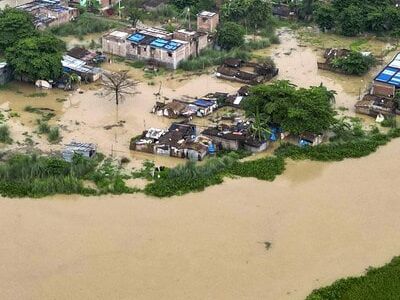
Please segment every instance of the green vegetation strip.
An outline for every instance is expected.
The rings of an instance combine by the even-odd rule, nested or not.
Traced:
[[[75,157],[72,163],[67,162],[57,157],[49,157],[33,155],[14,155],[6,161],[0,164],[0,194],[5,197],[27,197],[38,198],[56,194],[72,194],[91,195],[112,194],[133,193],[139,190],[127,187],[123,181],[127,178],[122,171],[113,165],[110,160],[104,160],[103,156],[99,155],[94,159],[89,160],[82,157]],[[87,181],[88,186],[84,186]]]
[[[379,147],[388,143],[391,139],[400,137],[400,129],[392,129],[386,134],[379,133],[375,129],[371,132],[349,140],[340,140],[318,146],[301,148],[295,145],[284,144],[277,149],[274,156],[248,161],[240,161],[240,157],[237,153],[233,153],[220,157],[210,159],[203,164],[197,164],[190,162],[185,165],[163,171],[160,176],[146,186],[145,191],[146,194],[158,197],[168,197],[176,195],[182,195],[191,192],[201,191],[210,186],[222,183],[225,176],[230,177],[234,176],[245,177],[252,177],[262,180],[273,181],[276,177],[284,172],[285,166],[285,158],[289,158],[297,160],[302,160],[307,159],[319,161],[340,161],[347,158],[357,158],[366,156],[376,151]]]
[[[345,279],[341,279],[335,282],[330,286],[315,290],[305,299],[308,300],[340,300],[344,299],[359,300],[376,300],[380,299],[391,300],[399,299],[400,291],[400,257],[395,257],[391,262],[380,268],[370,268],[364,276],[358,277],[350,277]]]

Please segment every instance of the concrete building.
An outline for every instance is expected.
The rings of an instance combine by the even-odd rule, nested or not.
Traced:
[[[109,33],[102,37],[102,50],[106,53],[122,57],[126,57],[127,55],[127,43],[128,43],[127,39],[131,34],[135,32],[135,30],[130,28],[125,28],[127,29],[122,29],[113,31]]]
[[[53,26],[57,26],[71,21],[78,17],[79,13],[78,9],[69,7],[62,4],[60,0],[34,0],[36,1],[29,2],[22,5],[17,6],[17,8],[25,11],[33,15],[34,20],[34,24],[37,28],[42,29]]]
[[[102,50],[106,53],[126,58],[146,61],[156,65],[163,66],[167,68],[176,69],[182,61],[199,55],[200,51],[209,45],[208,32],[213,31],[216,23],[215,19],[218,20],[218,15],[214,13],[207,13],[204,18],[210,18],[203,26],[201,31],[192,31],[181,29],[171,33],[159,28],[140,26],[136,28],[131,28],[115,30],[102,37]]]
[[[199,31],[212,33],[212,32],[216,31],[217,27],[219,23],[219,16],[217,13],[213,12],[203,11],[197,15],[197,30]]]
[[[182,30],[171,33],[158,28],[142,27],[144,28],[126,29],[113,31],[102,37],[102,48],[104,52],[110,54],[131,59],[142,60],[172,69],[176,69],[181,61],[185,60],[192,56],[197,56],[201,50],[208,46],[208,37],[207,33]]]

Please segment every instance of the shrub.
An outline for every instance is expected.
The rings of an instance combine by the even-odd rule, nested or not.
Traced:
[[[13,143],[12,142],[12,140],[9,128],[7,125],[0,125],[0,143],[9,144]]]
[[[376,59],[371,55],[363,55],[361,52],[351,51],[349,55],[345,57],[341,57],[337,58],[332,61],[332,66],[335,68],[340,70],[346,74],[353,75],[362,75],[368,72],[370,68],[376,64]]]
[[[61,139],[61,137],[60,132],[58,127],[51,127],[48,133],[48,141],[51,143],[56,143],[60,141]]]
[[[39,120],[38,121],[38,133],[41,134],[48,134],[50,131],[50,127],[47,122]]]
[[[341,279],[326,287],[315,290],[305,299],[308,300],[332,300],[341,299],[364,300],[369,300],[382,299],[391,300],[399,299],[400,291],[400,257],[394,257],[391,262],[384,266],[379,268],[369,268],[365,275],[360,277],[350,277],[345,279]]]
[[[200,70],[209,67],[222,64],[225,59],[230,58],[236,58],[244,60],[249,60],[251,56],[247,51],[242,50],[238,49],[234,49],[230,51],[219,51],[211,49],[204,49],[198,57],[183,61],[182,61],[178,67],[186,71],[191,71]]]
[[[96,16],[89,13],[84,13],[75,21],[63,24],[59,26],[48,29],[55,35],[64,36],[72,35],[79,36],[83,36],[90,33],[95,33],[104,32],[118,26],[117,22],[113,21],[103,18],[96,17]]]

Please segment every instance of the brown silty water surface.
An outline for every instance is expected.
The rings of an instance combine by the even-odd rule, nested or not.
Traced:
[[[77,196],[56,196],[41,200],[19,199],[0,199],[0,284],[1,298],[8,299],[270,299],[302,299],[315,288],[328,284],[341,277],[361,274],[369,266],[381,265],[400,253],[399,186],[398,172],[400,141],[396,140],[369,157],[336,163],[288,162],[286,172],[271,183],[249,179],[226,180],[224,184],[212,187],[203,192],[163,200],[146,197],[142,194],[85,198]],[[72,96],[70,101],[64,102],[59,122],[66,128],[63,132],[65,141],[73,138],[96,142],[105,152],[112,147],[121,151],[126,151],[130,137],[149,126],[164,127],[171,121],[149,114],[159,85],[149,86],[145,80],[138,85],[139,94],[121,104],[118,117],[126,122],[124,127],[105,131],[102,126],[115,123],[115,105],[92,90]],[[335,83],[336,75],[316,70],[317,52],[299,46],[288,33],[283,33],[282,43],[267,52],[274,56],[281,71],[280,78],[289,79],[301,86],[323,83],[339,91],[338,102],[352,106],[363,83],[359,78],[351,78]],[[180,81],[166,77],[154,79],[164,81],[162,93],[168,97],[179,97],[183,95],[201,95],[213,91],[234,91],[238,86],[205,75]],[[175,164],[170,158],[158,158],[164,164]],[[133,153],[133,157],[140,161],[149,156]],[[350,79],[359,84],[355,88],[345,82]],[[287,50],[298,47],[291,55],[282,54]]]
[[[94,198],[57,196],[42,200],[17,199],[0,199],[0,234],[1,238],[0,257],[0,288],[3,299],[232,299],[303,299],[313,289],[330,283],[343,276],[359,275],[369,266],[378,266],[388,261],[400,252],[400,237],[398,174],[400,140],[396,140],[369,157],[329,164],[310,162],[288,163],[286,173],[271,183],[251,179],[227,180],[224,184],[210,188],[203,192],[163,200],[148,198],[142,195],[107,196]],[[270,249],[266,249],[265,243],[271,243]]]

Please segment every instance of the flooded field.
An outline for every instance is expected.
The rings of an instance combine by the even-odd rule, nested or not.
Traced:
[[[146,197],[142,194],[98,197],[58,196],[40,200],[20,199],[0,199],[0,289],[3,299],[174,299],[302,299],[315,288],[328,284],[341,277],[360,274],[369,266],[381,265],[400,253],[400,202],[398,171],[400,140],[396,140],[369,157],[337,163],[289,162],[285,173],[272,183],[250,179],[227,179],[224,184],[212,187],[203,192],[163,200]],[[34,134],[36,116],[24,110],[27,105],[50,108],[56,113],[51,122],[60,126],[64,142],[75,140],[97,143],[102,153],[130,157],[135,168],[145,159],[154,159],[157,164],[172,166],[186,161],[130,152],[128,148],[130,139],[148,127],[167,127],[172,121],[150,114],[161,86],[161,96],[170,99],[186,96],[202,96],[210,92],[234,92],[241,85],[219,80],[209,74],[190,75],[179,73],[168,73],[150,79],[140,70],[130,69],[131,74],[138,82],[138,94],[128,98],[118,107],[118,119],[122,125],[116,128],[117,112],[115,104],[103,95],[98,85],[82,86],[82,93],[69,94],[58,90],[44,91],[15,83],[0,92],[0,107],[4,112],[10,109],[21,116],[10,118],[12,133],[22,140],[24,131],[29,131],[39,143],[37,147],[47,151],[60,149],[60,145],[50,145]],[[280,71],[279,79],[287,79],[299,86],[306,87],[322,83],[337,91],[336,105],[348,108],[347,114],[354,115],[353,105],[369,83],[376,70],[361,78],[337,75],[317,69],[317,61],[321,55],[321,49],[306,47],[288,31],[282,31],[280,44],[266,50],[257,51],[257,55],[272,55]],[[127,69],[126,64],[116,62],[103,66],[110,70]],[[39,97],[31,96],[41,92],[48,93]]]
[[[285,174],[272,183],[249,179],[229,180],[222,185],[209,188],[204,192],[163,200],[147,198],[142,195],[92,198],[61,196],[40,200],[18,199],[0,199],[0,232],[2,244],[0,248],[0,289],[5,299],[194,299],[303,299],[314,288],[328,284],[341,277],[360,274],[369,266],[378,266],[388,261],[400,251],[399,230],[400,194],[397,190],[400,140],[396,140],[367,158],[331,164],[305,162],[289,163]]]

